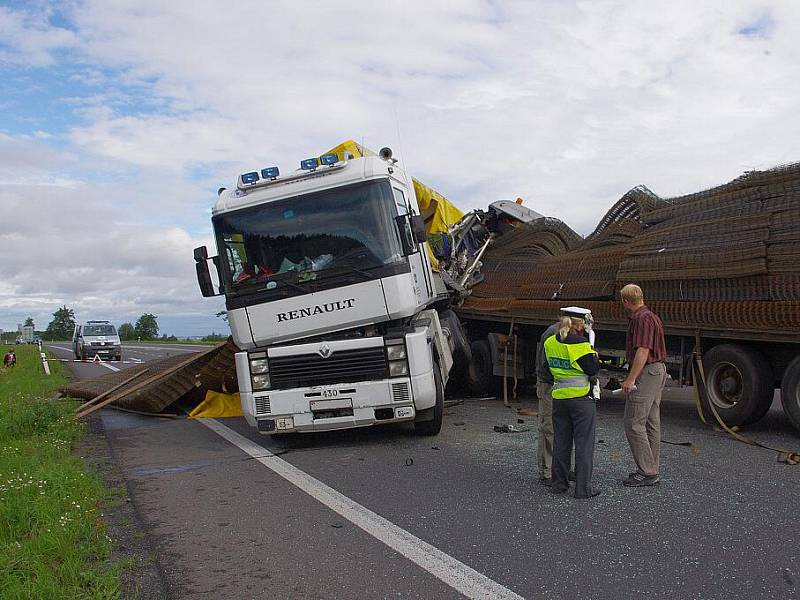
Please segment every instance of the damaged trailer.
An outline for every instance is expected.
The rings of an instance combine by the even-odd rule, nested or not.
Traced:
[[[776,387],[781,390],[782,408],[794,427],[800,428],[800,163],[763,171],[751,171],[724,185],[686,196],[664,199],[642,186],[630,190],[611,208],[591,235],[584,239],[558,220],[547,218],[521,225],[490,247],[483,258],[482,280],[457,310],[470,339],[473,359],[465,375],[470,391],[483,395],[504,375],[522,380],[533,378],[535,344],[545,327],[556,320],[560,306],[577,303],[593,311],[601,357],[622,367],[627,323],[618,292],[627,282],[641,285],[647,303],[664,321],[669,356],[668,369],[675,380],[692,384],[692,351],[701,351],[708,385],[705,403],[711,403],[728,425],[746,425],[758,421],[771,407]]]

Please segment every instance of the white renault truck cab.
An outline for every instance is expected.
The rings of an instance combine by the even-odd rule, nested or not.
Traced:
[[[319,431],[411,420],[422,434],[438,434],[442,418],[444,388],[453,359],[447,331],[433,307],[436,297],[434,277],[425,247],[426,236],[411,178],[398,166],[387,148],[378,156],[356,158],[334,154],[302,161],[300,170],[282,178],[275,166],[240,176],[235,190],[221,190],[211,216],[219,255],[214,258],[234,340],[241,350],[235,357],[242,409],[248,423],[264,433]],[[198,278],[204,296],[216,295],[207,266],[208,252],[204,246],[195,250]]]
[[[98,356],[102,359],[122,361],[122,347],[120,338],[114,325],[105,320],[89,320],[84,323],[76,324],[74,329],[72,343],[74,356],[78,359],[86,360]]]

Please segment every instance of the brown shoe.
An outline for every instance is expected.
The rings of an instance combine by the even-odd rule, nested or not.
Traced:
[[[639,487],[652,486],[658,484],[660,481],[659,475],[647,476],[637,472],[633,474],[623,481],[623,485],[630,487]]]

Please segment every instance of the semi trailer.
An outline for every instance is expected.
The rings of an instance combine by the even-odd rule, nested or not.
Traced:
[[[503,376],[532,380],[536,342],[543,329],[557,319],[559,306],[577,303],[592,310],[598,335],[598,352],[612,368],[624,367],[627,320],[617,293],[625,283],[637,283],[643,288],[646,301],[664,322],[668,354],[667,366],[675,381],[689,385],[697,383],[692,361],[699,354],[703,366],[705,415],[711,415],[711,405],[728,426],[745,426],[759,421],[773,404],[776,389],[788,420],[800,430],[800,164],[749,172],[722,186],[676,198],[661,198],[643,186],[632,189],[613,205],[592,234],[583,239],[558,219],[542,219],[523,226],[488,249],[483,259],[482,280],[457,310],[471,343],[472,361],[465,377],[472,393],[485,394]]]

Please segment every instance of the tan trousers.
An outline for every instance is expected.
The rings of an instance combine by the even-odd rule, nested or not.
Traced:
[[[662,392],[666,382],[666,369],[664,363],[652,363],[645,366],[636,384],[638,388],[628,396],[625,407],[624,420],[625,431],[638,472],[648,476],[658,475],[660,465],[660,407]]]
[[[553,422],[553,402],[551,394],[552,390],[552,384],[543,382],[537,382],[538,411],[539,419],[538,460],[539,476],[542,478],[551,478],[552,474],[552,462],[554,433]]]

